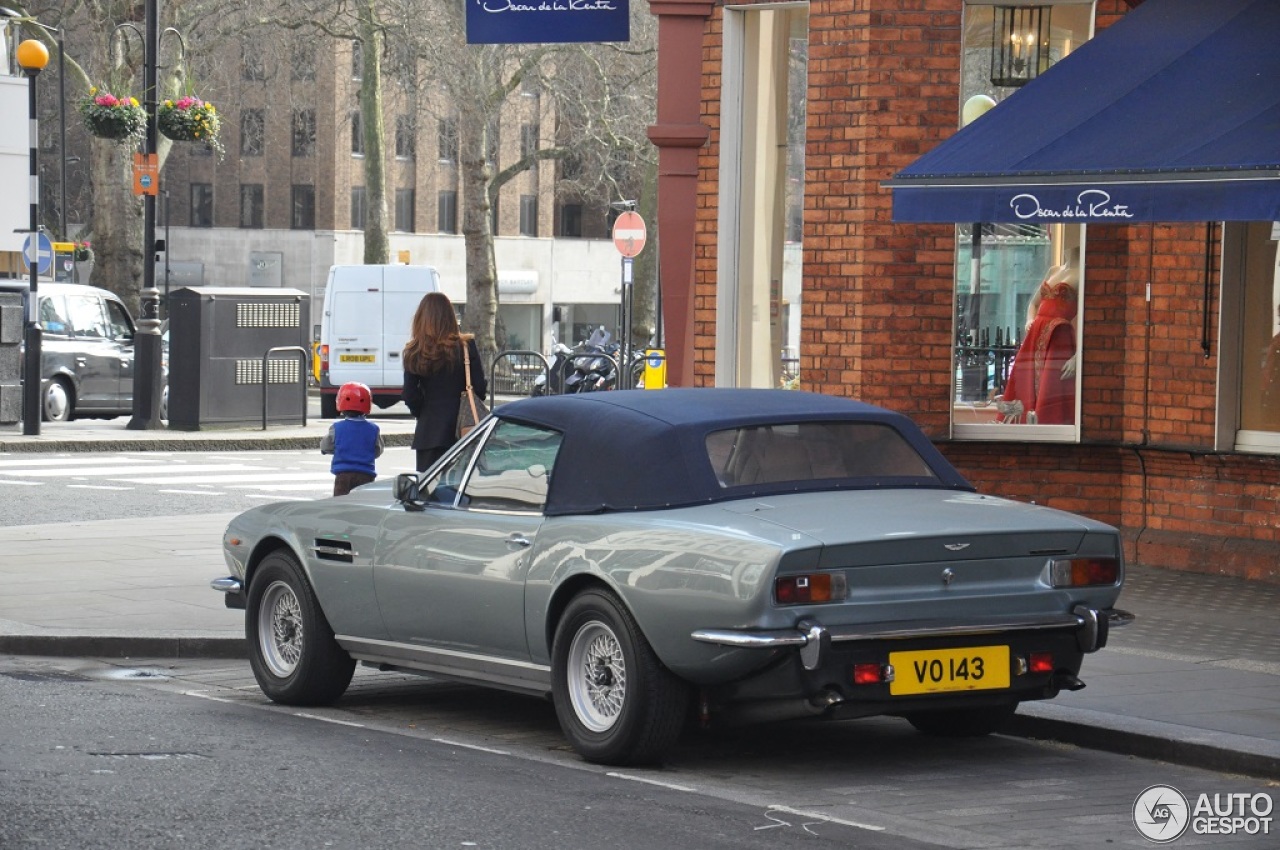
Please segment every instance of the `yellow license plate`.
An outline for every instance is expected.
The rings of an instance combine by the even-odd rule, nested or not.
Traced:
[[[895,677],[890,686],[890,695],[904,695],[1008,688],[1010,683],[1009,649],[1006,645],[889,653],[889,663],[893,666]]]
[[[370,354],[339,354],[339,362],[348,363],[372,363],[376,362],[376,355]]]

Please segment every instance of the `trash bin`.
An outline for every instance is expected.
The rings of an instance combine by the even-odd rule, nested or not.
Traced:
[[[309,296],[300,290],[279,288],[184,287],[171,293],[169,309],[169,428],[188,431],[256,424],[305,424],[310,334]]]
[[[0,292],[0,423],[16,423],[23,419],[22,379],[20,357],[25,321],[23,295],[19,292]]]

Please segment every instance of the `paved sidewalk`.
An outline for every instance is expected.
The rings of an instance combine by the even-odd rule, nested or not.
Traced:
[[[1023,704],[1010,732],[1187,764],[1280,779],[1280,603],[1280,585],[1132,566],[1119,606],[1138,615],[1135,624],[1112,632],[1110,647],[1087,657],[1081,676],[1088,686],[1051,701]],[[0,582],[0,653],[105,657],[244,657],[243,611],[228,610],[208,582],[227,573],[220,551],[221,534],[232,514],[220,514],[0,527]],[[318,420],[303,426],[223,432],[133,432],[123,428],[57,423],[38,437],[0,435],[0,451],[77,451],[158,448],[314,447],[330,423]],[[379,420],[389,440],[408,442],[413,420]]]

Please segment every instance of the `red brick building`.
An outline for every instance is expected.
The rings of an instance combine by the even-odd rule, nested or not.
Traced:
[[[1141,0],[996,5],[972,0],[822,0],[804,5],[737,5],[651,0],[659,22],[659,108],[650,136],[660,148],[661,258],[672,384],[776,386],[781,316],[796,315],[801,387],[860,399],[911,414],[980,490],[1085,513],[1123,528],[1131,562],[1280,581],[1280,386],[1272,402],[1268,384],[1273,363],[1280,383],[1280,275],[1276,261],[1277,229],[1270,221],[992,225],[983,230],[980,267],[972,264],[972,225],[895,223],[894,191],[883,184],[957,132],[972,106],[1005,100],[1034,78],[1131,13]],[[1056,413],[1044,406],[1046,374],[1067,375],[1062,359],[1038,373],[1030,396],[1013,375],[1030,362],[1031,339],[1048,325],[1041,283],[1055,276],[1068,282],[1070,310],[1052,322],[1071,364]],[[787,298],[786,278],[798,274],[797,297]],[[1214,117],[1187,115],[1188,127]]]

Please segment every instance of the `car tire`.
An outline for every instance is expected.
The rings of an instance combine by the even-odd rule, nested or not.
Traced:
[[[246,616],[246,634],[252,670],[262,690],[274,702],[290,705],[322,705],[332,703],[345,692],[353,675],[355,662],[337,643],[332,630],[300,566],[292,554],[277,550],[264,558],[250,582]]]
[[[169,405],[169,387],[166,383],[162,389],[159,410],[159,418],[167,422],[169,418],[168,403]]]
[[[979,708],[915,712],[904,715],[911,725],[924,734],[936,737],[961,738],[966,737],[982,737],[998,731],[1015,713],[1019,703],[1013,702],[1008,704]]]
[[[54,378],[45,384],[42,396],[42,416],[45,421],[54,422],[63,422],[70,421],[74,416],[75,400],[74,391],[66,380],[62,378]]]
[[[587,590],[572,599],[557,627],[552,652],[553,700],[561,728],[574,749],[588,762],[615,765],[649,764],[658,762],[675,742],[684,726],[689,688],[662,665],[629,612],[613,594],[599,590]]]
[[[338,415],[336,394],[330,394],[322,393],[320,397],[321,419],[329,420],[330,419],[336,419]]]

